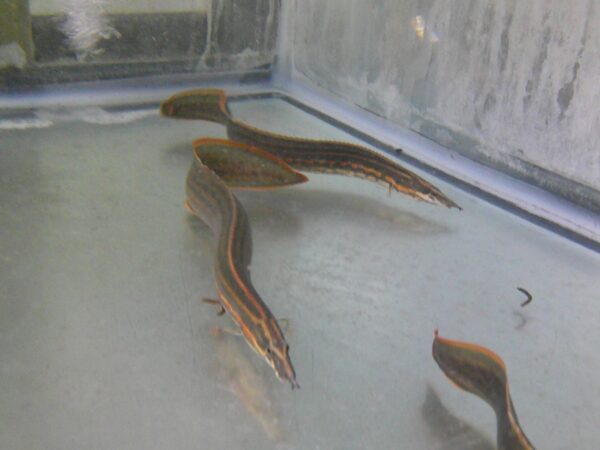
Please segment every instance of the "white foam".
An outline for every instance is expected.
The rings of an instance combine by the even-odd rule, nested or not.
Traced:
[[[39,128],[47,128],[53,125],[53,122],[48,120],[36,118],[28,118],[26,119],[22,119],[4,120],[0,121],[0,129],[5,130],[21,130]]]
[[[134,122],[144,118],[154,116],[158,114],[157,110],[151,109],[111,112],[98,107],[81,107],[79,108],[57,109],[42,109],[38,110],[34,113],[34,117],[14,119],[0,121],[0,129],[7,130],[20,130],[38,128],[46,128],[58,123],[75,122],[83,122],[92,124],[105,125],[121,124]]]

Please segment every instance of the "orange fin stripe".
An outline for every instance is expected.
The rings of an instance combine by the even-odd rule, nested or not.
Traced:
[[[450,347],[458,348],[474,352],[479,354],[483,354],[493,360],[506,371],[506,367],[504,362],[501,357],[491,350],[487,348],[477,344],[444,338],[436,334],[434,339],[441,344]]]

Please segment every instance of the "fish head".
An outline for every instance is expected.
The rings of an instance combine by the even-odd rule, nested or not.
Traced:
[[[418,199],[428,203],[445,206],[449,208],[456,208],[462,211],[462,208],[436,188],[428,183],[418,185],[418,189],[414,190],[414,194]]]
[[[261,320],[256,323],[256,327],[252,330],[246,326],[240,325],[242,333],[250,347],[268,363],[274,371],[277,377],[281,381],[289,381],[293,390],[300,387],[296,380],[296,374],[289,355],[289,347],[277,322],[272,316]]]
[[[262,356],[271,367],[280,381],[288,381],[293,389],[300,387],[296,380],[296,375],[289,353],[289,347],[281,330],[275,318],[270,317],[260,321],[258,329],[260,333],[255,333],[251,336],[247,336],[247,340],[251,346],[258,354]]]
[[[290,382],[292,389],[298,388],[300,387],[296,379],[296,374],[289,355],[289,345],[283,340],[277,342],[273,342],[267,347],[263,356],[274,371],[279,380]]]

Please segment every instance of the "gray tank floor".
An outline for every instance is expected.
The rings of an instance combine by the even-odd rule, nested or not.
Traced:
[[[360,179],[310,174],[307,184],[275,191],[238,193],[252,223],[254,246],[252,275],[255,287],[277,317],[289,319],[288,340],[301,389],[292,392],[241,339],[213,331],[233,324],[199,299],[215,295],[212,268],[214,246],[208,228],[184,212],[184,180],[192,157],[191,140],[201,136],[225,137],[223,127],[202,122],[166,120],[155,114],[126,123],[86,123],[90,111],[81,111],[66,120],[50,115],[51,127],[0,132],[0,448],[13,449],[345,449],[486,449],[495,439],[495,418],[490,406],[450,384],[430,357],[434,328],[446,337],[479,343],[496,351],[506,361],[514,404],[526,434],[539,449],[594,448],[600,447],[600,269],[599,255],[499,209],[426,174],[429,179],[465,209],[460,211],[424,204]],[[266,129],[310,137],[353,140],[348,135],[275,98],[233,103],[234,116]],[[535,298],[525,309],[517,285],[528,289]],[[456,430],[456,420],[472,425]]]

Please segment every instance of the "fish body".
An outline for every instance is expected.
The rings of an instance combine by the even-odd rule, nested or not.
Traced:
[[[242,152],[240,158],[249,159],[243,152],[250,152],[254,158],[253,149],[238,145],[232,148],[227,140],[206,139],[195,143],[195,158],[189,170],[186,182],[186,207],[210,227],[217,242],[217,248],[214,260],[214,272],[219,302],[229,314],[250,346],[268,362],[280,379],[289,381],[292,388],[299,387],[294,368],[289,357],[289,347],[275,318],[252,284],[249,271],[252,255],[252,241],[250,224],[244,208],[220,176],[203,162],[203,147],[209,148],[222,147],[222,154],[230,163],[232,156],[228,152]],[[295,172],[291,171],[290,179],[300,183],[304,178],[300,173],[297,178]],[[285,169],[275,167],[274,171]],[[266,180],[267,185],[273,180]],[[267,164],[273,161],[262,161]],[[286,184],[293,184],[292,180]]]
[[[281,158],[293,168],[303,171],[351,176],[366,179],[373,182],[384,185],[390,189],[432,204],[442,204],[448,207],[460,208],[436,187],[411,171],[394,161],[366,147],[345,142],[324,140],[317,140],[294,137],[273,133],[253,127],[237,120],[231,120],[226,124],[228,137],[233,140],[257,146]]]
[[[396,162],[364,146],[345,142],[299,138],[270,132],[249,125],[232,117],[227,104],[227,97],[224,91],[216,89],[197,89],[176,94],[163,102],[160,108],[162,114],[167,117],[187,119],[202,119],[225,125],[229,139],[258,147],[282,159],[292,167],[303,171],[338,174],[362,178],[386,185],[391,190],[397,191],[422,201],[461,209],[458,205],[450,199],[436,187],[421,177]]]
[[[479,397],[490,405],[494,409],[497,420],[497,446],[499,450],[534,450],[533,446],[520,426],[509,391],[506,367],[502,359],[494,352],[484,347],[475,344],[447,339],[440,337],[436,330],[432,351],[434,360],[447,377],[458,387]]]

